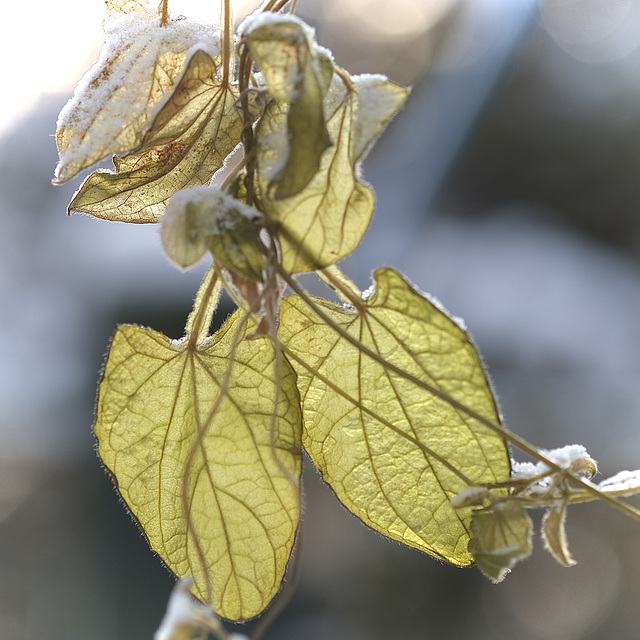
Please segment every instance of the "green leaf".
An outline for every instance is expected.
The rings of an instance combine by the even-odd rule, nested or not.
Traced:
[[[59,116],[56,136],[60,157],[53,182],[60,184],[72,178],[84,169],[113,154],[125,154],[135,151],[141,144],[160,106],[170,93],[184,68],[188,50],[197,44],[204,46],[213,54],[219,50],[219,34],[211,27],[184,20],[161,24],[157,12],[149,7],[148,2],[129,1],[107,2],[108,14],[105,23],[105,39],[99,60],[79,83],[74,95]]]
[[[295,384],[295,375],[286,362],[279,363],[279,376],[271,342],[265,339],[243,340],[248,329],[237,311],[215,335],[203,341],[207,323],[195,313],[190,317],[188,338],[175,342],[154,331],[134,326],[121,326],[114,337],[100,387],[95,428],[101,458],[115,478],[119,492],[144,531],[150,545],[178,578],[194,577],[194,592],[221,616],[235,620],[250,618],[262,612],[279,590],[296,535],[300,506],[298,483],[301,465],[299,398]]]
[[[243,34],[243,42],[247,45],[254,60],[262,73],[270,93],[278,105],[278,109],[286,113],[286,148],[279,149],[280,155],[270,176],[268,190],[276,200],[296,195],[305,188],[319,169],[321,156],[331,144],[325,121],[323,101],[333,73],[333,65],[327,57],[317,53],[317,48],[309,29],[306,25],[292,16],[270,16],[269,22]]]
[[[407,91],[379,76],[357,76],[347,82],[335,74],[325,98],[324,109],[328,133],[334,145],[322,154],[318,170],[304,189],[292,197],[281,199],[271,193],[270,184],[279,171],[282,157],[287,157],[289,138],[288,110],[283,103],[275,102],[270,103],[259,123],[256,134],[259,185],[265,214],[280,237],[282,248],[282,259],[285,270],[291,273],[320,269],[333,264],[348,255],[356,248],[369,225],[374,208],[374,192],[360,180],[359,164],[365,152],[405,100]]]
[[[174,193],[187,187],[208,184],[214,173],[223,166],[224,159],[240,141],[242,122],[240,114],[235,105],[238,95],[236,89],[217,80],[217,63],[205,51],[198,50],[193,54],[181,79],[167,102],[158,114],[136,153],[125,157],[114,157],[115,173],[98,171],[89,176],[69,205],[69,211],[85,213],[109,220],[141,223],[156,222],[164,212],[167,199]]]
[[[521,503],[511,501],[501,503],[490,509],[473,511],[471,524],[472,538],[469,545],[469,549],[472,553],[479,569],[495,583],[501,582],[515,563],[529,556],[531,552],[532,522]]]
[[[279,335],[298,377],[304,420],[303,445],[341,502],[367,525],[389,537],[457,565],[470,565],[473,560],[468,550],[470,509],[454,509],[449,501],[469,485],[508,480],[511,466],[504,438],[461,409],[460,404],[493,423],[499,423],[499,414],[478,354],[465,331],[391,269],[379,269],[375,274],[376,291],[353,309],[314,299],[313,308],[299,297],[288,297],[282,303]]]

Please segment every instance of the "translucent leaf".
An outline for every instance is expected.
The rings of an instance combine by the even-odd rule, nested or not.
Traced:
[[[259,248],[258,229],[254,223],[259,215],[257,211],[220,190],[216,185],[211,187],[196,187],[176,193],[169,201],[166,212],[162,219],[162,229],[161,234],[163,246],[169,258],[183,268],[195,264],[208,249],[219,263],[226,268],[243,274],[255,281],[262,281],[263,256]]]
[[[336,73],[324,101],[324,109],[328,133],[334,145],[322,154],[319,168],[307,186],[295,196],[279,200],[268,186],[281,169],[281,158],[288,156],[288,110],[283,103],[273,102],[268,106],[256,132],[259,182],[265,213],[280,235],[284,268],[291,273],[319,269],[335,263],[353,251],[359,243],[369,224],[374,208],[374,196],[372,190],[359,179],[359,163],[365,152],[406,98],[407,91],[391,83],[381,76],[362,76],[353,78],[349,86]]]
[[[504,439],[452,404],[449,397],[497,424],[499,415],[480,360],[466,332],[391,269],[382,269],[375,273],[376,291],[353,310],[316,299],[317,311],[296,296],[283,300],[279,334],[297,374],[304,415],[303,446],[344,505],[370,527],[387,536],[462,567],[473,562],[468,550],[470,509],[454,509],[449,501],[469,485],[508,480],[511,469]],[[350,341],[327,322],[335,323]]]
[[[137,152],[124,158],[116,156],[114,162],[116,173],[99,171],[89,176],[69,205],[70,211],[86,213],[109,220],[144,223],[157,221],[164,212],[167,200],[173,193],[187,187],[208,184],[214,173],[223,166],[224,159],[239,143],[242,126],[241,116],[235,106],[238,95],[233,87],[223,85],[216,77],[217,63],[204,51],[198,50],[192,56],[184,73],[170,98],[157,115]]]
[[[547,510],[542,522],[542,535],[545,546],[558,562],[564,566],[568,567],[576,564],[569,550],[567,541],[565,525],[567,504],[563,501],[554,505]]]
[[[188,51],[197,44],[215,57],[219,49],[219,33],[210,27],[187,20],[174,21],[162,26],[156,11],[151,9],[146,2],[108,2],[109,12],[104,26],[105,37],[99,60],[78,84],[73,97],[60,113],[56,135],[60,158],[55,174],[55,183],[62,183],[72,178],[84,169],[113,154],[125,154],[135,150],[139,147],[153,120],[183,70]]]
[[[269,91],[278,104],[279,110],[286,112],[286,149],[280,149],[282,154],[275,164],[269,177],[268,191],[276,199],[288,198],[297,194],[305,188],[319,169],[321,155],[332,144],[325,123],[323,100],[333,73],[333,65],[324,55],[318,54],[311,30],[303,23],[292,16],[273,16],[268,22],[250,30],[245,28],[243,39],[263,75]]]
[[[525,509],[520,503],[510,501],[496,505],[493,509],[473,511],[471,525],[472,537],[469,546],[478,567],[484,574],[494,582],[501,582],[514,564],[530,555],[531,551],[532,523]]]
[[[202,600],[210,600],[216,613],[233,620],[250,618],[263,611],[279,589],[295,538],[300,508],[298,482],[301,464],[299,399],[292,370],[285,361],[280,364],[280,391],[276,393],[276,365],[270,340],[238,341],[237,330],[244,336],[241,313],[236,312],[215,335],[202,342],[196,338],[206,335],[206,322],[190,319],[188,339],[176,342],[152,330],[122,325],[114,336],[100,388],[95,428],[101,458],[114,476],[119,492],[141,526],[151,546],[176,576],[194,578],[194,591]],[[229,374],[230,358],[234,363]]]

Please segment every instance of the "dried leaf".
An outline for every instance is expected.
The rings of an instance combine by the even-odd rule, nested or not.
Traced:
[[[216,75],[217,64],[206,52],[199,50],[193,54],[181,79],[168,101],[158,114],[143,140],[139,151],[124,158],[114,157],[115,173],[99,171],[89,176],[69,205],[70,211],[86,213],[109,220],[141,223],[156,222],[164,212],[167,200],[174,193],[187,187],[208,184],[214,173],[223,166],[224,158],[233,150],[240,140],[242,125],[241,117],[235,105],[238,95],[233,87],[223,85]]]
[[[509,501],[497,505],[491,509],[474,511],[472,515],[471,526],[472,537],[468,547],[479,569],[495,583],[501,582],[516,562],[528,557],[531,553],[532,523],[525,509],[520,503]]]
[[[478,354],[465,331],[391,269],[380,269],[375,274],[376,290],[357,310],[314,299],[314,309],[298,297],[290,296],[282,302],[279,335],[297,375],[304,415],[303,443],[309,455],[343,504],[366,524],[388,537],[462,567],[474,562],[468,550],[470,509],[455,509],[449,502],[468,485],[507,480],[510,474],[508,452],[503,438],[453,405],[449,397],[497,424],[500,418]],[[354,344],[341,335],[327,320],[358,343]]]
[[[60,113],[56,134],[60,160],[56,169],[54,183],[60,184],[76,176],[80,171],[113,154],[122,155],[136,150],[141,144],[158,110],[167,99],[185,65],[188,51],[197,44],[213,56],[217,55],[220,44],[219,33],[211,27],[186,20],[174,21],[162,26],[156,12],[145,2],[112,2],[108,4],[109,13],[104,25],[105,35],[100,58],[79,83],[72,98]]]
[[[213,609],[223,617],[236,620],[254,617],[266,608],[279,589],[295,538],[300,508],[298,480],[301,466],[300,411],[294,373],[284,361],[278,376],[271,341],[241,339],[251,327],[243,328],[242,313],[236,312],[215,335],[205,339],[207,323],[195,311],[188,323],[188,338],[177,343],[156,332],[133,326],[120,326],[113,340],[100,388],[95,428],[102,460],[114,476],[120,494],[140,524],[150,544],[177,577],[193,577],[195,595],[206,601],[211,587]],[[183,496],[188,497],[188,508],[184,509]]]

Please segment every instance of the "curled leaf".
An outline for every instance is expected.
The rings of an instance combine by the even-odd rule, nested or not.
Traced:
[[[73,97],[59,115],[56,135],[60,159],[56,168],[54,183],[59,184],[72,178],[84,169],[113,154],[121,155],[137,150],[159,109],[166,100],[183,70],[189,50],[197,45],[215,57],[219,49],[219,33],[211,27],[186,20],[172,21],[162,26],[156,11],[151,9],[147,2],[107,2],[108,12],[104,25],[104,41],[99,59],[78,84]]]
[[[468,485],[507,480],[511,471],[504,438],[452,404],[457,401],[488,420],[499,423],[498,411],[478,354],[465,331],[390,268],[375,272],[376,291],[356,308],[346,308],[315,299],[313,307],[298,297],[286,297],[282,305],[279,335],[298,377],[304,420],[303,443],[309,455],[341,502],[367,525],[393,539],[457,565],[466,566],[474,561],[468,550],[470,509],[455,509],[449,502]]]
[[[279,199],[270,193],[269,185],[280,169],[279,158],[286,157],[288,146],[288,111],[281,103],[271,102],[261,119],[256,134],[259,184],[265,213],[280,236],[284,268],[291,273],[314,270],[333,264],[352,252],[358,245],[368,226],[374,209],[374,196],[372,190],[359,179],[359,163],[368,147],[379,134],[404,101],[408,91],[391,83],[381,76],[361,76],[353,78],[348,84],[336,74],[325,97],[324,108],[328,132],[333,144],[322,156],[318,170],[304,189],[292,197]]]
[[[532,523],[524,507],[518,502],[508,501],[496,505],[490,509],[473,511],[471,525],[472,538],[469,544],[469,550],[482,573],[496,583],[501,582],[516,562],[528,557],[531,553]]]
[[[568,567],[576,564],[569,550],[567,541],[565,525],[567,504],[563,502],[555,504],[548,509],[543,518],[542,525],[542,535],[545,546],[548,550],[561,565]]]
[[[177,343],[154,331],[133,326],[121,326],[113,339],[100,388],[95,428],[101,458],[114,477],[118,490],[143,530],[151,546],[178,578],[193,577],[195,595],[210,604],[220,616],[235,620],[250,618],[263,612],[279,589],[296,535],[300,508],[298,480],[301,466],[299,398],[292,369],[283,361],[278,374],[270,340],[244,341],[243,316],[237,311],[215,335],[205,340],[207,322],[190,317],[188,338]]]
[[[243,40],[264,77],[269,92],[278,105],[278,109],[286,113],[286,141],[269,175],[269,191],[275,199],[287,198],[295,195],[305,188],[319,169],[321,156],[332,143],[325,122],[323,100],[333,75],[333,63],[323,54],[318,52],[311,29],[301,21],[292,16],[258,14],[258,25],[255,18],[243,27]]]
[[[215,172],[223,166],[225,157],[234,149],[240,140],[242,121],[235,104],[238,96],[236,89],[221,82],[217,77],[217,62],[204,50],[197,50],[190,58],[185,71],[169,99],[156,116],[139,149],[132,155],[114,158],[115,172],[98,171],[89,176],[69,205],[69,211],[86,213],[109,220],[141,223],[156,222],[164,212],[167,199],[176,192],[187,187],[208,184]]]
[[[162,228],[161,235],[164,249],[170,259],[183,268],[190,266],[202,257],[206,250],[210,250],[214,257],[222,266],[245,275],[254,281],[261,281],[263,256],[259,248],[259,233],[255,221],[259,216],[257,211],[222,191],[217,187],[196,187],[176,193],[169,201],[166,212],[162,219]]]

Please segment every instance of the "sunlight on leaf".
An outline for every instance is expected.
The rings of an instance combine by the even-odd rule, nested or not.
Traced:
[[[480,570],[495,583],[501,582],[515,563],[529,556],[531,552],[532,523],[525,509],[520,503],[510,501],[496,505],[491,509],[473,511],[471,525],[472,537],[469,547]]]
[[[236,108],[237,92],[232,86],[223,86],[216,76],[217,64],[206,52],[199,50],[193,54],[181,79],[168,101],[158,114],[136,153],[123,158],[116,156],[114,162],[116,173],[99,171],[89,176],[69,205],[69,211],[85,213],[109,220],[141,223],[156,222],[164,212],[167,200],[175,192],[187,187],[208,184],[214,173],[223,166],[224,159],[239,143],[242,127],[241,116]]]
[[[333,74],[333,65],[325,55],[319,54],[310,28],[294,16],[269,16],[268,22],[253,29],[244,29],[243,38],[263,76],[270,94],[277,102],[279,110],[286,112],[287,127],[286,144],[268,177],[269,181],[268,191],[276,200],[294,196],[307,186],[320,167],[320,157],[331,144],[324,117],[323,100]]]
[[[172,341],[157,332],[133,326],[120,326],[113,340],[100,389],[95,429],[101,458],[114,476],[119,492],[145,532],[151,546],[178,578],[194,577],[194,592],[205,601],[211,587],[213,608],[220,616],[234,620],[250,618],[262,612],[279,590],[297,531],[300,506],[298,481],[301,467],[300,408],[293,370],[283,361],[278,405],[273,409],[276,396],[276,368],[270,340],[236,340],[238,330],[241,338],[253,327],[242,327],[243,313],[237,311],[216,334],[197,346],[195,340]],[[191,336],[203,336],[206,328],[190,319]],[[183,483],[189,512],[183,510]],[[235,362],[227,379],[230,357]]]
[[[463,404],[484,417],[497,423],[500,419],[480,359],[466,332],[394,271],[382,268],[375,273],[376,291],[355,310],[315,299],[318,313],[300,298],[290,296],[283,301],[279,334],[297,374],[304,415],[303,445],[328,483],[345,506],[369,526],[387,536],[462,567],[474,562],[468,550],[470,509],[455,510],[449,501],[468,485],[509,479],[510,465],[504,438],[405,376],[399,375],[398,369]],[[343,337],[320,316],[320,312],[375,355],[375,359]]]
[[[259,183],[266,216],[275,227],[281,239],[284,269],[291,273],[319,269],[335,263],[353,251],[359,243],[370,222],[374,207],[373,191],[359,179],[359,163],[365,152],[405,100],[408,91],[379,76],[359,76],[352,78],[353,85],[349,86],[336,74],[323,102],[328,132],[333,145],[322,156],[319,169],[305,188],[292,198],[278,199],[270,194],[269,188],[272,178],[280,169],[280,158],[287,153],[288,137],[287,109],[281,103],[273,102],[268,106],[256,132]]]
[[[84,169],[113,154],[125,154],[136,150],[141,144],[159,107],[165,101],[184,67],[188,50],[197,45],[215,56],[219,50],[220,40],[219,33],[211,27],[186,20],[173,21],[161,26],[157,12],[144,3],[134,2],[107,3],[109,11],[104,25],[105,37],[99,60],[78,84],[73,97],[60,113],[56,135],[60,158],[55,174],[55,183],[62,183],[72,178]]]

